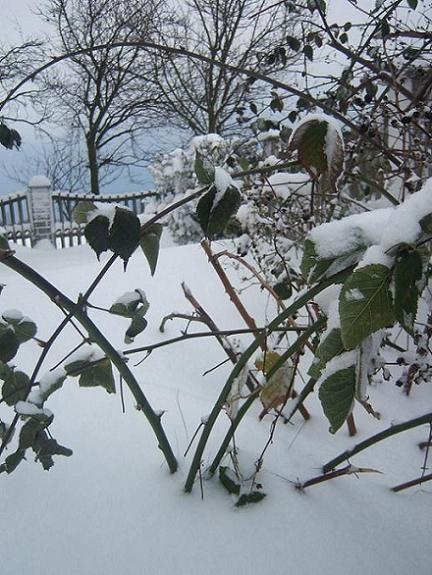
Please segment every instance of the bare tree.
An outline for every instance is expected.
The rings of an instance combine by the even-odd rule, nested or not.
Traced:
[[[236,72],[225,68],[223,63],[267,74],[285,67],[288,62],[293,63],[298,57],[297,52],[286,47],[286,36],[292,37],[301,31],[300,8],[290,14],[287,7],[281,4],[271,11],[261,12],[265,4],[262,0],[185,0],[179,9],[177,4],[170,20],[161,31],[161,41],[176,46],[180,46],[198,54],[203,54],[219,62],[222,66],[174,56],[166,53],[160,53],[155,59],[155,80],[163,93],[162,103],[172,116],[172,120],[178,127],[187,128],[196,134],[218,133],[222,134],[232,133],[238,130],[245,104],[256,101],[258,89]],[[269,93],[261,86],[261,93]]]
[[[85,143],[91,193],[99,194],[101,179],[108,174],[119,175],[122,168],[135,164],[141,160],[135,152],[139,145],[139,137],[143,131],[155,125],[156,114],[154,110],[158,100],[152,83],[142,81],[150,73],[143,50],[138,47],[115,47],[111,45],[134,39],[138,28],[143,37],[149,39],[154,34],[162,2],[158,0],[145,2],[140,0],[51,0],[43,14],[55,31],[56,37],[53,43],[56,51],[68,53],[104,44],[104,49],[83,53],[70,57],[63,68],[45,77],[45,85],[49,88],[56,123],[66,129],[78,131]]]

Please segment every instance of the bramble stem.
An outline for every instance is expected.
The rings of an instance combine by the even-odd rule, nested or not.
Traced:
[[[148,420],[159,442],[159,446],[165,456],[169,469],[173,474],[177,469],[177,462],[160,421],[160,419],[151,407],[135,377],[126,364],[123,358],[96,326],[79,304],[76,304],[29,266],[12,256],[1,260],[3,264],[18,273],[46,294],[52,300],[67,310],[84,327],[92,341],[99,345],[115,366],[127,384],[138,405]]]
[[[322,281],[318,284],[306,291],[282,312],[269,324],[267,333],[259,335],[245,351],[241,356],[234,367],[217,400],[214,405],[200,438],[189,472],[185,485],[185,491],[189,493],[192,491],[194,480],[199,468],[204,450],[212,429],[224,405],[233,383],[251,356],[264,342],[268,335],[284,321],[307,303],[320,292],[337,281],[345,278],[352,270],[352,266]]]
[[[216,471],[236,430],[240,422],[258,395],[260,390],[255,390],[248,398],[240,408],[235,419],[231,424],[209,469],[209,474],[214,474]],[[303,333],[287,351],[278,359],[269,371],[268,375],[268,379],[282,366],[284,362],[301,348],[314,332],[321,328],[324,323],[324,320],[318,320],[316,323]]]
[[[359,443],[351,449],[344,452],[324,465],[322,469],[325,474],[333,469],[342,462],[350,458],[358,453],[383,440],[394,435],[421,425],[432,422],[432,412],[431,412],[424,415],[399,424],[394,425],[387,429]]]

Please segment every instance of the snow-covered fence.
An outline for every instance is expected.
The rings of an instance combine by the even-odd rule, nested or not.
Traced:
[[[27,200],[27,195],[24,191],[16,194],[0,198],[0,228],[4,228],[8,240],[24,245],[32,246],[32,239],[30,219]]]
[[[42,176],[36,176],[30,180],[27,191],[18,193],[4,198],[0,197],[0,228],[4,229],[9,240],[22,245],[33,246],[40,240],[47,240],[59,248],[78,245],[84,242],[84,227],[75,223],[73,219],[73,210],[77,203],[81,201],[112,202],[129,208],[138,215],[144,213],[148,203],[160,195],[156,192],[148,192],[128,194],[95,196],[87,194],[67,193],[52,191],[50,181]]]
[[[144,213],[148,204],[153,198],[157,198],[159,194],[155,192],[147,192],[128,194],[95,196],[95,195],[57,192],[53,192],[51,196],[52,200],[54,223],[54,234],[55,242],[57,247],[68,247],[85,242],[84,235],[84,226],[76,223],[73,219],[73,210],[77,203],[81,201],[87,201],[107,203],[115,203],[126,207],[138,215]]]

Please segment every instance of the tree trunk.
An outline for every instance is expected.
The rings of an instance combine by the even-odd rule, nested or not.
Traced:
[[[86,137],[87,145],[88,163],[90,174],[90,194],[100,195],[99,180],[99,168],[97,154],[97,150],[93,136],[90,132]]]

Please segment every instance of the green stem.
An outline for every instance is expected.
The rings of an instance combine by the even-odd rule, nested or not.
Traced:
[[[185,491],[189,493],[192,491],[194,481],[199,468],[204,450],[212,429],[224,405],[233,383],[251,356],[265,341],[269,333],[273,332],[284,321],[311,300],[315,296],[329,286],[338,281],[344,278],[352,271],[352,266],[319,283],[301,295],[269,324],[267,331],[263,334],[259,335],[245,351],[236,363],[213,408],[205,425],[192,461],[185,485]]]
[[[237,428],[240,422],[258,395],[261,390],[257,390],[251,394],[239,410],[235,419],[232,423],[224,438],[218,451],[209,469],[209,473],[213,475],[216,471]],[[270,379],[279,368],[284,364],[286,360],[303,347],[305,343],[313,333],[321,328],[325,322],[324,318],[320,319],[299,337],[274,364],[267,375],[267,379]]]
[[[313,390],[317,380],[313,378],[311,378],[304,387],[301,391],[296,399],[295,404],[290,411],[288,416],[285,416],[284,425],[290,422],[293,416],[299,408],[303,403],[307,397]]]
[[[87,315],[81,307],[68,298],[54,286],[29,266],[13,256],[0,260],[6,266],[18,273],[46,294],[52,300],[63,307],[78,320],[88,333],[91,340],[98,344],[117,369],[127,384],[138,405],[149,422],[159,442],[159,447],[165,456],[169,469],[173,474],[177,469],[177,462],[158,416],[153,410],[133,374],[129,369],[122,357]]]
[[[342,462],[350,458],[358,453],[383,440],[394,435],[421,425],[432,422],[432,412],[431,412],[424,415],[402,423],[394,425],[387,429],[359,443],[351,449],[344,452],[324,465],[322,469],[325,474],[333,469]]]

